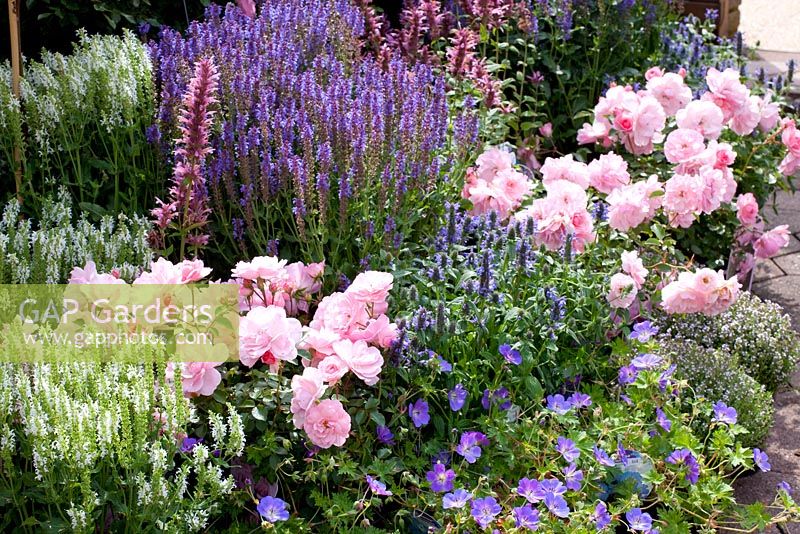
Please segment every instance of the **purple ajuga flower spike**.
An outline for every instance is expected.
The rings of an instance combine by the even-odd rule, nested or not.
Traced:
[[[386,485],[369,475],[366,475],[366,480],[369,487],[372,492],[377,495],[386,496],[390,496],[394,494],[387,489]]]
[[[699,465],[695,457],[689,450],[684,448],[675,450],[666,458],[666,462],[678,466],[685,466],[686,470],[685,479],[691,484],[696,484],[699,477]]]
[[[532,503],[537,503],[541,501],[542,495],[539,481],[533,479],[523,478],[519,480],[516,490],[517,494],[525,498]]]
[[[506,361],[512,364],[517,366],[522,363],[522,357],[519,351],[512,348],[509,344],[504,344],[499,347],[500,354],[504,357]]]
[[[668,432],[671,430],[672,423],[665,413],[661,408],[656,408],[656,420],[658,425],[663,429]]]
[[[634,508],[626,513],[626,520],[631,530],[649,532],[652,528],[652,518],[647,512],[642,512],[641,508]]]
[[[464,405],[468,395],[467,391],[461,383],[455,385],[453,389],[448,392],[448,399],[451,410],[455,412],[461,410]]]
[[[556,413],[560,415],[564,415],[572,409],[573,405],[560,394],[550,395],[546,397],[547,405],[547,409]]]
[[[456,474],[452,469],[448,469],[443,463],[436,463],[431,471],[426,472],[426,478],[434,492],[445,492],[452,491]]]
[[[576,447],[575,443],[571,440],[560,435],[557,439],[556,450],[566,461],[571,462],[575,461],[580,455],[580,450]]]
[[[591,518],[594,523],[597,530],[599,531],[605,529],[611,522],[611,517],[608,511],[607,507],[605,503],[601,501],[596,506]]]
[[[595,459],[602,465],[609,467],[614,467],[615,463],[606,452],[595,445],[593,449]]]
[[[376,433],[378,441],[385,445],[391,446],[395,444],[394,436],[388,426],[377,426]]]
[[[268,496],[261,498],[257,506],[257,511],[263,520],[269,523],[274,523],[288,520],[290,516],[287,503],[279,498]]]
[[[651,321],[647,320],[635,323],[632,332],[629,334],[629,338],[642,342],[646,342],[653,336],[657,334],[659,330],[658,327],[654,326]]]
[[[713,421],[731,425],[736,424],[738,416],[737,411],[733,408],[718,400],[713,406]]]
[[[473,499],[471,506],[471,515],[481,528],[487,528],[492,522],[497,515],[501,513],[502,509],[494,497],[486,497],[479,499]]]
[[[462,433],[459,444],[456,448],[456,452],[463,457],[464,457],[467,462],[471,464],[475,463],[482,453],[481,446],[485,446],[489,444],[489,441],[483,433],[475,431],[470,431]]]
[[[472,498],[472,494],[462,488],[450,493],[447,493],[443,496],[442,509],[462,509]]]
[[[755,465],[760,469],[765,472],[771,471],[771,465],[769,461],[768,455],[759,448],[753,448],[753,457]]]
[[[574,491],[579,491],[584,477],[582,471],[578,469],[576,464],[574,462],[562,470],[562,471],[567,489]]]
[[[619,371],[619,383],[622,385],[628,385],[634,382],[638,375],[638,369],[633,365],[628,365],[623,367]]]
[[[538,529],[539,525],[539,511],[532,508],[530,504],[525,504],[525,505],[513,508],[513,514],[516,528],[534,531]]]
[[[641,354],[636,357],[631,361],[631,365],[638,370],[647,370],[654,369],[660,366],[663,362],[663,358],[655,354],[645,353],[646,354]]]
[[[587,394],[580,392],[574,392],[566,401],[573,407],[577,409],[585,407],[591,407],[592,403],[591,397]]]
[[[412,404],[409,403],[408,412],[416,429],[426,425],[430,422],[429,407],[427,402],[423,399],[419,399]]]

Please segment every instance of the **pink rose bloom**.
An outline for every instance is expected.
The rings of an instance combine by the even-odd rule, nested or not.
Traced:
[[[183,283],[191,283],[196,282],[206,277],[211,273],[212,269],[205,267],[203,261],[198,259],[199,260],[184,260],[178,264],[181,270],[181,275]]]
[[[739,278],[740,282],[745,280],[746,276],[750,273],[755,266],[756,262],[755,256],[752,254],[746,254],[740,261],[737,266],[737,278]]]
[[[798,130],[794,121],[790,119],[786,119],[782,122],[783,128],[781,135],[781,140],[785,147],[789,150],[790,154],[800,159],[800,130]]]
[[[652,197],[653,193],[662,189],[656,179],[652,179],[645,182],[638,182],[617,188],[611,192],[606,199],[609,205],[609,225],[614,229],[625,232],[638,226],[655,215],[655,211],[660,204],[660,197]]]
[[[757,221],[759,208],[757,201],[752,193],[746,193],[739,196],[736,203],[737,218],[743,225],[748,226],[752,225]]]
[[[282,279],[285,275],[286,260],[281,260],[276,257],[268,256],[261,256],[252,259],[250,262],[238,262],[232,272],[233,278],[242,278],[248,280],[255,281],[260,278],[269,281],[276,281]]]
[[[648,81],[659,77],[664,76],[664,72],[661,68],[657,66],[653,66],[648,69],[645,74],[645,79]]]
[[[545,187],[547,194],[546,198],[548,202],[555,203],[558,210],[572,212],[586,208],[588,201],[588,197],[585,190],[573,182],[565,180],[557,180],[547,183]]]
[[[704,213],[709,214],[718,209],[726,196],[729,185],[722,170],[709,166],[701,168],[699,175],[703,187],[701,191],[701,197],[698,209]]]
[[[101,274],[97,272],[95,263],[89,259],[84,268],[76,267],[72,269],[68,283],[73,284],[125,284],[125,281],[118,278],[111,274]]]
[[[462,197],[470,201],[473,206],[469,213],[472,215],[480,215],[495,211],[501,220],[506,219],[514,207],[514,201],[508,197],[502,189],[497,185],[495,181],[488,182],[479,178],[470,180],[469,177],[462,191]]]
[[[663,108],[667,116],[673,116],[679,110],[685,107],[688,103],[692,101],[692,93],[690,88],[685,85],[683,77],[675,73],[666,73],[661,76],[649,78],[646,86],[647,92],[657,99]]]
[[[244,365],[251,367],[260,359],[264,364],[275,365],[278,360],[289,361],[294,359],[297,355],[297,345],[302,335],[302,325],[297,319],[287,318],[285,310],[281,307],[272,306],[254,308],[241,318],[239,328],[240,360]]]
[[[636,298],[637,292],[636,284],[633,278],[627,274],[617,273],[611,277],[610,284],[610,290],[607,296],[608,301],[614,308],[629,308]]]
[[[575,161],[572,154],[558,158],[546,158],[545,162],[540,171],[542,174],[542,181],[545,185],[558,180],[565,180],[574,183],[583,189],[587,189],[589,185],[589,173],[587,165],[582,162]]]
[[[367,325],[370,317],[364,301],[353,293],[334,293],[323,298],[316,311],[313,319],[309,325],[312,329],[318,330],[327,329],[336,333],[341,337],[347,337],[351,331],[357,330]]]
[[[368,385],[372,385],[376,384],[384,362],[383,357],[377,348],[369,346],[365,341],[361,340],[354,342],[346,339],[334,343],[333,347],[336,355],[344,361],[348,368]]]
[[[584,123],[577,133],[577,140],[579,144],[593,144],[597,142],[600,142],[604,144],[610,144],[609,134],[610,132],[608,125],[600,121],[596,121],[592,124]]]
[[[326,449],[332,446],[342,446],[346,441],[351,428],[351,419],[339,400],[327,399],[313,406],[306,412],[305,421],[303,427],[312,443],[322,449]]]
[[[756,96],[750,96],[744,105],[737,109],[730,123],[731,129],[740,136],[748,135],[754,131],[761,121],[761,99]]]
[[[763,96],[759,101],[760,114],[760,118],[758,126],[762,132],[767,133],[775,128],[779,120],[779,106],[776,102],[772,101],[772,94],[768,94]]]
[[[372,308],[372,315],[375,316],[385,313],[388,308],[386,301],[393,284],[393,274],[379,271],[367,271],[357,275],[345,292],[346,294],[351,295]]]
[[[184,394],[188,397],[199,395],[207,396],[211,396],[221,381],[221,373],[215,368],[223,362],[190,362],[182,364],[181,377]]]
[[[299,429],[303,427],[308,410],[321,398],[326,389],[324,382],[324,375],[319,369],[312,367],[306,367],[301,375],[293,375],[291,382],[292,397],[290,409],[293,416],[294,426]]]
[[[332,385],[336,383],[340,379],[350,370],[348,366],[338,355],[332,355],[326,357],[320,361],[317,367],[322,374],[325,382]]]
[[[705,149],[704,136],[696,130],[680,128],[671,132],[667,137],[664,146],[664,152],[668,161],[672,163],[682,163],[688,161],[702,153]]]
[[[800,168],[800,157],[797,157],[790,153],[786,155],[779,165],[779,170],[783,175],[788,176],[792,176],[796,174]]]
[[[398,330],[396,324],[390,322],[386,315],[381,315],[376,319],[372,319],[364,330],[353,331],[348,335],[348,339],[355,341],[362,340],[372,345],[382,348],[389,348],[398,336]]]
[[[665,194],[663,200],[663,206],[667,211],[679,214],[694,212],[700,209],[701,196],[704,185],[702,179],[696,176],[676,174],[665,183]]]
[[[690,102],[684,109],[678,111],[676,115],[678,128],[695,130],[701,134],[707,139],[717,139],[720,135],[722,131],[724,123],[724,117],[722,111],[712,102],[698,100]]]
[[[507,170],[513,170],[515,162],[515,155],[496,147],[491,147],[486,150],[476,159],[477,173],[478,178],[490,183],[500,171]]]
[[[722,280],[715,289],[715,294],[712,302],[704,312],[706,315],[716,315],[725,311],[737,300],[742,286],[737,276],[734,276],[727,280]]]
[[[312,328],[306,327],[304,336],[298,346],[298,348],[309,352],[312,358],[311,365],[316,366],[319,361],[330,355],[334,354],[333,343],[342,339],[339,334],[326,328],[318,330]]]
[[[550,138],[552,136],[553,130],[553,126],[551,122],[548,122],[539,128],[539,131],[540,135],[546,138]]]
[[[627,170],[628,166],[627,162],[619,155],[611,153],[601,155],[598,159],[594,160],[588,165],[590,185],[600,192],[608,194],[618,187],[626,185],[630,183],[630,176]]]
[[[725,122],[729,121],[737,112],[742,107],[746,105],[749,97],[749,90],[741,83],[739,72],[733,69],[725,69],[722,73],[715,68],[711,68],[707,71],[706,80],[710,92],[704,94],[702,99],[711,101],[721,109]]]
[[[176,265],[164,258],[159,258],[157,261],[151,264],[150,271],[142,273],[132,284],[157,284],[164,285],[183,284],[182,268],[178,265]]]
[[[564,180],[555,180],[546,185],[547,194],[545,198],[536,199],[528,208],[516,214],[517,220],[524,221],[532,217],[536,222],[537,233],[533,236],[537,244],[546,246],[550,250],[557,250],[564,245],[567,235],[573,235],[572,247],[576,252],[583,252],[586,243],[594,241],[593,222],[586,208],[587,202],[587,196],[584,190],[575,183]]]
[[[715,141],[710,141],[707,148],[713,151],[715,159],[713,166],[718,169],[723,169],[730,166],[734,163],[737,154],[729,143],[718,143]]]
[[[493,183],[495,187],[501,191],[511,202],[510,211],[518,208],[524,198],[528,196],[532,189],[532,184],[526,175],[513,169],[511,170],[505,170],[498,172]]]
[[[637,290],[643,287],[648,271],[643,265],[642,261],[639,257],[637,251],[626,251],[621,254],[622,268],[623,272],[629,275],[635,283]]]
[[[665,126],[666,120],[666,115],[664,109],[658,101],[652,96],[646,95],[641,98],[640,103],[635,114],[635,121],[631,138],[632,142],[629,147],[630,151],[635,154],[647,154],[652,152],[652,145],[654,141],[660,141],[662,131]]]
[[[777,254],[781,248],[788,246],[790,239],[788,225],[780,225],[765,233],[754,242],[753,246],[755,257],[762,259],[767,259]]]
[[[254,0],[237,0],[237,4],[246,16],[250,18],[255,18],[256,8]]]
[[[729,307],[737,297],[741,286],[734,275],[730,280],[726,280],[722,271],[715,271],[703,267],[694,273],[684,272],[679,275],[678,279],[665,286],[662,290],[662,306],[669,313],[702,313],[708,315],[714,315],[720,313]]]

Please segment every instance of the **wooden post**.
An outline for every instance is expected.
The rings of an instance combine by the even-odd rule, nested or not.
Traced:
[[[22,61],[20,37],[19,0],[8,0],[9,21],[11,46],[12,82],[12,91],[16,98],[20,100],[21,89],[20,88],[21,79]],[[21,203],[22,175],[22,147],[18,145],[14,149],[15,181],[17,198]]]

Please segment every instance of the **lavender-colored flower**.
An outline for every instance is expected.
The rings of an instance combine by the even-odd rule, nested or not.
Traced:
[[[567,503],[563,496],[551,493],[546,493],[543,502],[550,512],[560,518],[566,518],[569,514],[569,508]]]
[[[446,466],[449,466],[451,462],[451,453],[447,450],[441,450],[433,456],[431,460],[433,465],[434,464],[440,463]]]
[[[455,412],[459,411],[464,405],[468,395],[467,391],[461,383],[455,385],[453,389],[448,392],[448,399],[451,410]]]
[[[391,446],[395,444],[394,438],[393,434],[388,426],[378,426],[376,430],[376,434],[378,441],[385,445]]]
[[[542,495],[539,481],[533,479],[523,478],[519,480],[516,490],[516,493],[525,498],[532,503],[537,503],[541,501]]]
[[[482,453],[481,446],[485,446],[489,444],[489,441],[483,433],[475,431],[470,431],[462,433],[459,444],[456,448],[456,452],[463,457],[464,457],[467,462],[471,464],[475,463]]]
[[[501,401],[508,398],[509,393],[506,387],[502,387],[494,391],[490,391],[489,389],[484,390],[481,402],[482,406],[485,410],[489,410],[492,404],[497,404],[499,409],[504,411],[509,409],[511,406],[510,400]]]
[[[719,401],[713,404],[713,416],[712,420],[718,422],[731,425],[736,424],[738,416],[737,411],[732,407],[727,406],[724,402]]]
[[[615,463],[605,451],[601,449],[596,445],[593,448],[593,450],[595,459],[602,465],[609,467],[614,467]]]
[[[607,507],[605,503],[601,501],[596,506],[591,518],[594,523],[597,530],[599,531],[605,529],[611,522],[611,517],[608,511]]]
[[[203,442],[203,438],[194,438],[188,437],[184,438],[181,444],[180,451],[183,453],[189,453],[199,444]]]
[[[793,493],[791,486],[785,481],[781,481],[777,486],[778,490],[786,493],[790,495]]]
[[[561,470],[564,476],[566,488],[573,491],[579,491],[581,487],[581,483],[584,478],[582,471],[578,469],[576,464],[573,462],[568,466]]]
[[[486,497],[479,499],[473,499],[471,506],[471,515],[481,528],[486,528],[502,510],[501,506],[497,502],[495,498],[491,497]]]
[[[768,455],[759,448],[753,448],[753,459],[756,466],[763,471],[767,472],[771,470],[771,465],[769,461]]]
[[[675,465],[680,466],[682,465],[686,467],[685,479],[691,484],[696,484],[699,477],[699,465],[695,457],[689,450],[684,448],[675,450],[666,458],[666,462]]]
[[[408,412],[416,429],[426,425],[430,422],[429,407],[427,402],[423,399],[419,399],[410,405],[409,403]]]
[[[664,371],[661,374],[658,381],[659,388],[663,393],[666,389],[669,384],[671,376],[672,376],[677,368],[677,366],[673,364]]]
[[[577,409],[585,407],[591,407],[592,403],[591,397],[587,394],[580,392],[574,392],[566,401],[573,407]]]
[[[575,443],[571,440],[560,435],[557,439],[556,450],[566,461],[571,462],[575,461],[580,455],[580,450],[576,447]]]
[[[645,353],[647,354],[641,354],[636,357],[631,361],[631,365],[638,370],[645,370],[654,369],[661,365],[664,359],[655,354]]]
[[[619,383],[622,385],[628,385],[634,382],[638,375],[638,369],[633,365],[628,365],[623,367],[619,371]]]
[[[669,432],[671,429],[672,423],[665,413],[661,408],[656,408],[656,420],[658,425],[666,431]]]
[[[532,508],[530,504],[525,504],[525,505],[513,508],[513,513],[516,528],[521,528],[533,531],[537,530],[539,526],[539,511]]]
[[[452,491],[456,474],[452,469],[448,469],[443,463],[435,463],[432,470],[426,473],[426,480],[430,483],[431,489],[436,492],[445,492]]]
[[[500,354],[504,357],[506,361],[514,365],[520,365],[522,362],[522,357],[519,351],[512,348],[509,344],[504,344],[499,347]]]
[[[451,364],[440,356],[437,354],[434,360],[438,366],[439,370],[446,374],[452,372],[452,364]]]
[[[559,394],[551,395],[546,397],[547,405],[547,409],[556,413],[560,415],[564,415],[571,410],[573,406],[569,401],[565,399],[563,395]]]
[[[443,497],[442,505],[443,509],[462,509],[472,498],[472,494],[462,488],[450,493],[446,493]]]
[[[381,482],[369,475],[366,475],[366,481],[370,489],[374,494],[384,496],[390,496],[394,494],[389,490],[388,491],[385,483]]]
[[[650,320],[645,320],[636,323],[628,338],[644,342],[648,341],[653,336],[657,334],[659,330],[658,327],[654,326]]]
[[[276,522],[288,520],[290,516],[287,503],[281,499],[269,496],[262,497],[257,506],[257,511],[263,520],[269,523],[276,523]]]
[[[564,495],[568,489],[561,482],[561,481],[555,478],[548,478],[540,482],[540,492],[543,497],[548,494],[559,495]]]
[[[642,512],[641,508],[634,508],[626,513],[626,520],[630,529],[636,531],[650,531],[652,528],[652,518],[647,512]]]

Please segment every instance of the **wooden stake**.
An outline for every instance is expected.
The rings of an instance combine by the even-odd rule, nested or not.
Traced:
[[[20,101],[21,88],[20,90],[22,62],[20,36],[19,0],[8,0],[9,19],[11,48],[12,78],[12,91],[16,98]],[[22,175],[22,157],[21,146],[17,145],[14,149],[15,179],[17,198],[21,203]]]

